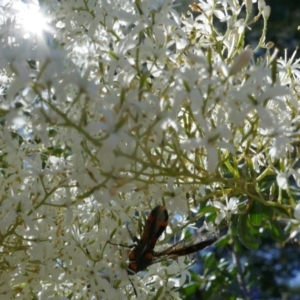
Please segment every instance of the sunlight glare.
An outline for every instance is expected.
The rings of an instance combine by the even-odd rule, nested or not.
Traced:
[[[49,28],[47,24],[47,18],[43,15],[40,13],[38,5],[27,5],[26,9],[19,13],[20,21],[20,25],[22,26],[22,30],[23,30],[28,33],[33,33],[40,34],[45,30]]]

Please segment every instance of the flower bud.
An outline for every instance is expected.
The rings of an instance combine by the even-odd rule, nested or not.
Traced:
[[[252,9],[253,5],[252,0],[245,0],[246,10],[249,15],[252,11]]]
[[[273,48],[275,44],[273,43],[275,42],[268,42],[265,46],[265,48],[269,49]]]
[[[258,0],[258,8],[260,12],[263,10],[266,5],[266,4],[264,0]]]
[[[299,220],[300,220],[300,203],[298,203],[295,208],[294,211],[294,217]]]
[[[244,67],[248,64],[253,54],[252,50],[250,49],[246,49],[248,50],[245,50],[237,56],[232,66],[231,66],[229,74],[232,75],[236,74],[238,72]]]
[[[263,10],[263,14],[262,12],[263,16],[263,18],[266,20],[269,18],[271,10],[270,6],[265,6]]]

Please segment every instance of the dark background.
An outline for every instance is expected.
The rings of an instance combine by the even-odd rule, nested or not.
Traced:
[[[270,41],[274,42],[276,47],[280,50],[280,54],[283,55],[285,49],[287,49],[289,58],[300,44],[300,30],[297,30],[297,27],[300,26],[300,0],[266,0],[266,4],[271,7],[271,13],[270,17],[268,21],[267,38],[266,42]],[[252,39],[256,36],[259,37],[262,26],[262,22],[258,22],[258,24],[255,24],[252,28],[252,32],[248,32],[248,36]],[[257,3],[253,5],[257,9]],[[297,57],[300,57],[300,53],[297,53]]]
[[[292,55],[296,48],[300,46],[300,30],[296,30],[299,25],[300,27],[300,0],[265,0],[266,4],[271,7],[271,13],[268,23],[266,43],[272,41],[280,51],[279,57],[284,55],[284,49],[287,49],[289,58]],[[255,47],[257,44],[261,34],[263,26],[262,17],[259,21],[251,26],[251,30],[246,30],[246,43],[250,44]],[[176,0],[174,5],[179,4],[176,8],[178,11],[183,13],[187,11],[190,3],[197,2],[197,0]],[[253,3],[253,15],[257,15],[258,10],[257,7],[257,3]],[[295,56],[300,57],[300,52]]]

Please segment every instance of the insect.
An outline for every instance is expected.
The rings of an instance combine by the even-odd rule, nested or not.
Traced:
[[[214,243],[218,239],[215,236],[207,240],[199,242],[193,245],[177,247],[178,243],[160,252],[155,252],[154,249],[157,241],[165,230],[168,224],[168,213],[165,206],[156,206],[150,213],[145,223],[144,229],[140,239],[132,235],[131,231],[128,229],[130,235],[135,244],[127,247],[133,248],[129,254],[129,263],[127,269],[128,274],[132,275],[144,270],[152,264],[160,261],[162,257],[174,259],[179,256],[183,256],[191,254],[204,249]]]
[[[165,229],[168,224],[168,212],[164,206],[156,206],[151,212],[148,217],[146,221],[142,235],[140,240],[136,237],[132,237],[131,231],[129,231],[132,238],[136,243],[132,250],[129,254],[129,258],[128,273],[131,274],[136,273],[145,269],[152,264],[153,260],[154,252],[154,248],[157,241]]]
[[[174,259],[180,256],[188,255],[201,250],[213,244],[217,239],[216,237],[194,244],[195,245],[184,246],[177,248],[178,243],[160,252],[155,252],[154,249],[157,241],[167,227],[169,217],[165,206],[156,206],[150,213],[145,223],[144,229],[140,239],[132,235],[131,231],[128,229],[130,235],[135,244],[131,246],[124,246],[132,248],[129,254],[129,263],[127,269],[128,275],[134,275],[134,274],[144,270],[151,265],[165,259]],[[136,296],[138,295],[132,282],[129,278],[134,290]],[[112,245],[114,243],[108,242]]]

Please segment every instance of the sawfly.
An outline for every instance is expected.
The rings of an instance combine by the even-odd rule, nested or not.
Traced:
[[[132,248],[129,254],[129,262],[127,268],[128,275],[133,275],[138,272],[146,270],[149,266],[165,259],[175,259],[180,256],[186,256],[204,249],[214,243],[218,239],[215,236],[207,240],[202,241],[192,245],[185,246],[185,245],[178,247],[179,242],[160,252],[155,252],[154,249],[157,241],[165,230],[168,224],[169,215],[165,206],[158,205],[150,213],[145,223],[143,231],[140,239],[132,235],[131,231],[128,229],[131,238],[134,242],[134,244],[130,246],[125,246],[126,247]],[[129,277],[129,279],[134,289],[135,295],[137,296],[136,290]],[[124,246],[120,244],[115,244],[115,245]],[[109,242],[110,244],[114,244],[114,243]]]

